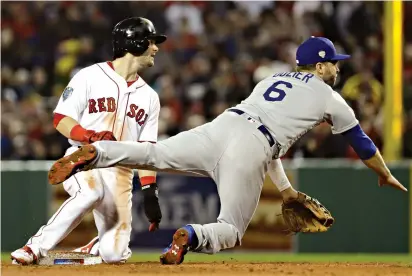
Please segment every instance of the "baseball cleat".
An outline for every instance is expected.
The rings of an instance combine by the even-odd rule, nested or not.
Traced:
[[[49,183],[55,185],[61,183],[69,178],[78,172],[88,170],[92,168],[92,163],[97,156],[97,149],[91,144],[82,146],[76,151],[69,155],[61,158],[55,162],[49,171],[48,175]]]
[[[25,246],[22,248],[18,249],[11,253],[11,256],[12,264],[25,265],[37,264],[38,262],[38,258],[33,252],[30,247],[26,246]]]
[[[181,227],[183,228],[178,229],[173,236],[173,241],[168,247],[164,249],[163,253],[160,257],[161,264],[173,264],[177,265],[182,263],[184,259],[184,256],[188,251],[190,240],[190,234],[186,227]]]
[[[99,253],[99,237],[95,237],[87,244],[81,247],[74,249],[72,252],[84,253],[93,255],[97,256]]]

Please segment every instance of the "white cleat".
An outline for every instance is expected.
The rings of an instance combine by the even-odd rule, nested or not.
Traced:
[[[38,262],[38,258],[28,246],[24,246],[23,248],[18,249],[11,253],[12,264],[25,265],[37,264]]]
[[[87,244],[81,247],[75,249],[71,252],[76,252],[89,254],[97,256],[99,255],[99,237],[95,237]]]

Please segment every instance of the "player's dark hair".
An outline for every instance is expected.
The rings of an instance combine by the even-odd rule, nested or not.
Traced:
[[[316,70],[316,64],[307,64],[309,65],[304,65],[298,66],[296,67],[296,71],[299,72],[308,71],[312,71]]]
[[[307,64],[309,65],[304,65],[298,66],[296,67],[296,71],[300,72],[305,71],[315,71],[316,69],[316,64]],[[333,64],[335,64],[339,61],[325,61],[320,63],[325,63],[329,62]]]

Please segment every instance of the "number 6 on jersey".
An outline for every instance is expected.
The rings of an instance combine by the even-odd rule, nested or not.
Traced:
[[[286,95],[286,92],[278,87],[278,86],[283,84],[284,85],[288,88],[290,89],[292,88],[292,84],[288,82],[282,81],[277,81],[271,85],[266,91],[263,95],[266,101],[272,101],[270,102],[278,101],[282,101]],[[273,93],[277,93],[277,95],[275,96],[270,95]]]

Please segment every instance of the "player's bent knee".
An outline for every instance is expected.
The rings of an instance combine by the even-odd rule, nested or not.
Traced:
[[[100,246],[99,251],[100,256],[105,263],[123,263],[127,260],[125,260],[123,254],[120,253],[115,250],[114,248],[105,246]]]
[[[116,231],[115,229],[112,229],[101,238],[100,241],[99,253],[102,259],[106,263],[124,263],[131,256],[131,252],[128,246],[129,239],[122,238],[123,234],[118,237],[114,237],[111,232]],[[131,235],[128,233],[128,237]]]
[[[102,257],[103,262],[109,264],[113,264],[124,263],[124,261],[122,262],[119,258],[109,255],[105,256],[107,255],[100,255],[101,259]]]
[[[111,254],[106,255],[102,255],[102,253],[100,253],[100,256],[105,263],[110,264],[115,264],[124,263],[127,261],[120,255]]]
[[[240,231],[239,230],[235,225],[227,222],[223,220],[218,220],[218,223],[227,225],[224,229],[221,229],[221,235],[218,236],[218,242],[220,249],[217,247],[213,247],[212,252],[213,250],[213,254],[219,252],[220,250],[232,248],[236,247],[241,245],[241,241],[244,233]]]
[[[244,233],[239,231],[239,230],[236,226],[232,224],[228,224],[230,227],[233,233],[234,237],[234,243],[229,245],[231,246],[230,247],[240,246],[241,245],[241,241],[243,237]]]
[[[233,233],[241,238],[242,238],[245,232],[245,228],[244,230],[243,227],[240,227],[234,223],[228,222],[222,219],[218,219],[217,222],[220,223],[224,223],[228,225],[231,229]]]

